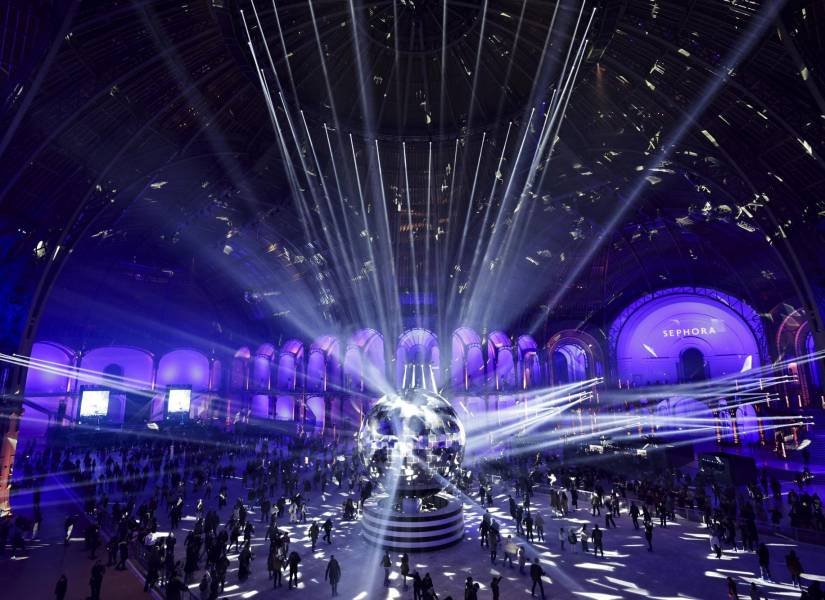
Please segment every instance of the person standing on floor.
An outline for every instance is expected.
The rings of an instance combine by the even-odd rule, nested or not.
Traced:
[[[560,527],[559,533],[558,534],[558,538],[560,545],[561,552],[562,550],[563,552],[565,548],[564,543],[565,545],[565,538],[567,537],[565,531],[564,527]]]
[[[408,553],[404,552],[401,558],[400,571],[402,577],[403,583],[403,590],[408,590],[407,580],[409,573],[409,558]]]
[[[381,562],[381,566],[383,567],[385,572],[384,583],[384,587],[390,587],[390,574],[392,563],[388,552],[386,550]]]
[[[629,510],[633,525],[635,530],[639,530],[639,520],[638,522],[640,512],[638,507],[635,502],[631,502],[631,505]]]
[[[653,551],[652,545],[653,531],[653,524],[649,522],[644,524],[644,532],[645,538],[648,544],[648,551],[651,552]]]
[[[758,559],[760,570],[760,576],[763,580],[772,581],[772,579],[769,568],[770,557],[768,548],[764,543],[760,543],[756,552]]]
[[[499,576],[497,577],[493,577],[490,586],[493,595],[492,600],[500,600],[500,583],[503,576]]]
[[[542,567],[540,566],[538,558],[534,558],[533,562],[530,567],[530,574],[532,582],[531,596],[535,596],[535,591],[537,584],[541,592],[542,599],[545,599],[545,593],[543,587],[542,577],[545,573]]]
[[[331,518],[327,518],[323,525],[323,529],[324,533],[323,540],[330,544],[331,544],[331,534],[333,527]]]
[[[413,578],[413,600],[421,600],[423,592],[423,583],[420,575],[417,570],[413,572],[412,580]]]
[[[518,552],[518,548],[512,540],[512,536],[508,536],[506,543],[504,545],[504,561],[505,563],[509,562],[510,568],[514,568],[513,559],[516,558]]]
[[[786,565],[792,580],[793,587],[801,587],[801,576],[803,569],[800,561],[794,550],[791,550],[789,554],[786,557]]]
[[[320,527],[318,525],[317,521],[314,521],[309,528],[309,535],[311,542],[311,551],[315,552],[318,539],[320,531]]]
[[[331,555],[330,561],[327,565],[325,573],[325,580],[329,581],[332,592],[332,596],[338,596],[337,588],[341,575],[341,569],[339,564],[334,555]]]
[[[118,546],[119,560],[115,566],[115,570],[126,570],[126,562],[129,558],[129,548],[128,541],[124,538],[119,541]]]
[[[282,572],[284,568],[284,561],[279,551],[275,550],[270,553],[272,565],[273,588],[282,587]]]
[[[100,600],[103,578],[106,568],[98,559],[92,568],[89,582],[90,584],[90,600]]]
[[[288,557],[288,567],[289,571],[288,582],[288,589],[292,590],[293,586],[298,588],[298,566],[301,561],[299,554],[293,550]]]
[[[599,528],[598,524],[596,524],[592,533],[592,539],[594,547],[594,556],[596,556],[600,553],[602,557],[604,557],[603,542],[603,531]]]
[[[64,600],[67,592],[68,586],[68,582],[67,578],[65,574],[61,575],[56,584],[54,593],[55,593],[56,600]]]
[[[518,552],[519,574],[525,574],[525,568],[527,560],[526,557],[526,553],[523,546],[519,545],[518,548]]]
[[[495,564],[496,563],[499,540],[499,537],[497,531],[491,527],[488,533],[488,546],[490,553],[491,564]]]
[[[539,541],[544,542],[544,521],[541,515],[541,513],[537,512],[534,518],[534,525],[537,537]]]

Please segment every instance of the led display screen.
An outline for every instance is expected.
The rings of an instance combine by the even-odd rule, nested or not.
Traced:
[[[172,388],[168,389],[167,410],[169,414],[175,414],[188,413],[190,409],[191,397],[191,389]]]
[[[83,390],[81,395],[80,412],[80,417],[104,417],[107,415],[109,406],[109,390]]]

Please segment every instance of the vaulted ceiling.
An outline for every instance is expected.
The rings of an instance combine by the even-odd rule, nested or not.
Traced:
[[[396,271],[405,290],[430,269],[444,282],[432,288],[441,300],[507,282],[500,301],[526,314],[539,312],[567,319],[600,318],[631,297],[666,285],[715,285],[746,297],[763,310],[789,297],[816,304],[823,288],[822,236],[825,211],[825,9],[820,1],[604,0],[587,3],[577,30],[580,3],[548,0],[430,1],[259,0],[121,1],[68,2],[63,13],[48,2],[15,1],[0,9],[3,137],[0,143],[0,217],[4,282],[6,346],[37,325],[53,291],[79,293],[149,285],[159,295],[197,298],[217,330],[242,328],[244,336],[277,331],[296,296],[330,320],[357,319],[356,304],[382,258],[369,260],[372,248]],[[507,183],[526,179],[517,161],[521,140],[534,140],[555,88],[558,93],[569,47],[581,39],[592,6],[596,8],[580,68],[547,172],[518,194]],[[277,94],[272,105],[290,139],[279,139],[258,76]],[[518,320],[513,312],[470,311],[472,317]],[[474,263],[475,241],[487,243]],[[506,268],[506,278],[483,274]]]

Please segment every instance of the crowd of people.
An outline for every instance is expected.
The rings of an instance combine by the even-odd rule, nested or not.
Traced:
[[[301,577],[302,549],[291,540],[297,530],[306,530],[312,556],[320,546],[335,549],[336,521],[357,519],[374,490],[348,444],[306,436],[235,435],[203,439],[129,438],[101,439],[95,447],[53,446],[23,452],[21,484],[33,494],[30,514],[0,519],[0,551],[25,552],[26,539],[36,538],[41,518],[40,491],[49,475],[60,478],[82,500],[83,512],[66,516],[63,531],[66,545],[82,527],[84,547],[93,563],[89,580],[90,599],[99,600],[106,569],[124,570],[129,559],[137,560],[145,573],[144,590],[161,589],[168,600],[175,600],[192,590],[203,600],[217,600],[225,590],[230,571],[240,584],[251,577],[254,564],[264,564],[272,588],[302,589],[311,584]],[[673,470],[660,470],[629,478],[583,464],[562,465],[552,457],[539,454],[473,462],[457,481],[461,492],[477,499],[483,513],[478,529],[478,542],[496,569],[516,571],[527,579],[531,592],[544,598],[546,573],[534,544],[557,545],[561,553],[582,553],[604,558],[611,531],[625,515],[636,530],[642,530],[649,552],[654,552],[654,527],[664,528],[686,510],[701,514],[708,531],[710,551],[720,558],[724,551],[753,552],[763,581],[774,581],[770,550],[760,540],[757,522],[760,511],[775,510],[782,499],[767,471],[748,489],[739,489]],[[432,576],[412,568],[407,554],[394,558],[385,553],[379,564],[387,587],[396,569],[406,592],[411,587],[414,600],[439,599]],[[476,600],[488,590],[494,600],[507,583],[499,572],[483,585],[468,575],[464,600]],[[333,597],[348,567],[331,553],[323,571]],[[803,587],[801,559],[791,550],[784,559],[792,585]],[[818,496],[801,493],[788,500],[792,511],[798,502],[810,507],[811,515],[822,514]],[[569,527],[563,520],[551,527],[550,519],[566,519],[582,505],[594,522]],[[346,496],[336,516],[319,507],[332,488]],[[503,496],[510,519],[503,525],[489,510]],[[62,600],[71,584],[64,575],[56,583],[55,596]],[[816,581],[801,593],[813,600],[824,598]],[[256,532],[264,534],[265,556],[257,558]],[[729,588],[731,597],[739,597],[735,580]],[[756,584],[748,591],[758,599],[761,592]],[[765,502],[769,489],[775,501]]]

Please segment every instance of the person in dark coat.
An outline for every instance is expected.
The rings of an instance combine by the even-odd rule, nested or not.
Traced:
[[[792,580],[793,587],[801,587],[801,576],[803,569],[800,561],[794,550],[791,550],[789,554],[786,557],[786,565]]]
[[[383,583],[385,587],[390,587],[390,575],[392,563],[388,551],[385,551],[384,556],[381,561],[381,565],[384,569],[385,574]]]
[[[89,582],[90,584],[90,600],[100,600],[103,578],[106,568],[98,559],[92,568]]]
[[[768,547],[763,543],[759,543],[756,553],[758,558],[761,578],[768,581],[772,580],[771,574],[769,568],[770,557]]]
[[[532,581],[532,586],[531,595],[535,597],[535,591],[537,584],[541,592],[542,599],[546,598],[541,578],[545,573],[542,567],[540,566],[538,558],[535,558],[530,567],[530,574]]]
[[[331,555],[330,560],[327,565],[325,573],[325,580],[329,581],[331,586],[332,596],[337,596],[338,594],[337,588],[341,575],[341,568],[334,555]]]
[[[67,578],[65,574],[61,575],[56,584],[54,593],[55,593],[56,600],[64,600],[66,595],[68,586],[68,582]]]
[[[400,571],[403,581],[403,591],[408,589],[407,583],[407,579],[410,571],[409,566],[409,557],[407,553],[404,553],[401,558]]]
[[[323,529],[324,533],[323,540],[330,544],[331,544],[331,534],[333,527],[332,521],[329,517],[323,524]]]
[[[420,600],[422,596],[423,592],[423,583],[420,575],[417,570],[415,570],[412,577],[413,581],[413,600]]]
[[[312,552],[315,552],[318,539],[320,531],[320,527],[318,525],[317,521],[314,521],[309,528],[309,535],[311,542],[311,548]]]
[[[289,572],[288,583],[288,589],[292,589],[293,585],[297,588],[298,586],[298,566],[301,561],[300,555],[295,551],[293,550],[289,555],[287,560]]]
[[[730,600],[739,600],[738,591],[737,585],[735,580],[728,576],[726,579],[726,583],[728,592],[728,596]]]
[[[127,540],[124,538],[119,541],[118,544],[119,560],[115,567],[116,570],[126,570],[126,562],[129,557],[129,546]]]
[[[273,580],[273,588],[282,587],[282,572],[284,568],[284,561],[280,553],[276,550],[272,550],[270,553],[271,565],[271,573]]]
[[[653,523],[648,522],[644,524],[644,535],[646,540],[648,544],[648,551],[651,552],[653,551],[652,545],[653,531]]]
[[[500,596],[499,597],[500,591],[500,583],[502,579],[502,575],[497,577],[493,577],[490,586],[493,596],[493,600],[499,600]]]

